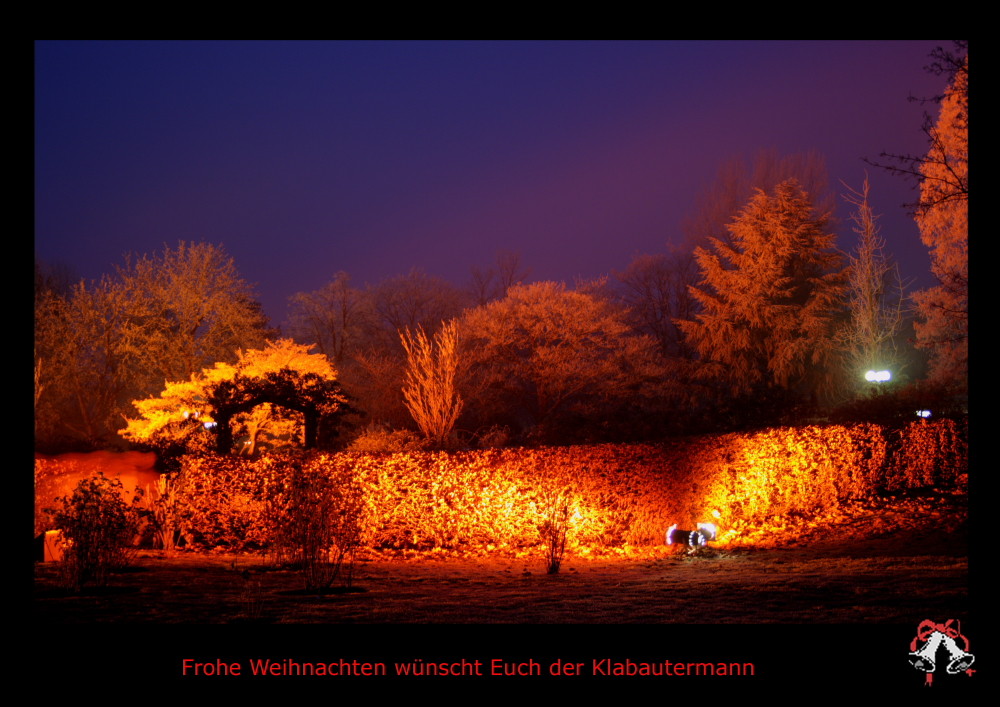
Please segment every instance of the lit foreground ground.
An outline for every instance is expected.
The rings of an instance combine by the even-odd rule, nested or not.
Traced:
[[[103,622],[144,623],[654,623],[748,624],[765,623],[908,623],[916,616],[964,617],[968,613],[969,591],[967,514],[963,499],[912,498],[852,509],[814,527],[786,527],[779,547],[727,546],[693,556],[655,547],[625,556],[594,558],[569,557],[558,575],[546,575],[541,557],[444,557],[424,554],[405,558],[370,558],[355,564],[354,591],[317,597],[294,592],[302,586],[298,573],[270,568],[259,557],[187,553],[168,558],[154,552],[142,553],[132,570],[114,575],[110,587],[73,596],[58,588],[54,563],[36,564],[34,605],[38,621],[61,624]],[[711,595],[712,601],[691,601],[692,597]]]

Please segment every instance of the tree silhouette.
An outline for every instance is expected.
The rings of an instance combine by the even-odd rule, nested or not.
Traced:
[[[818,213],[832,213],[837,198],[830,189],[825,157],[820,152],[812,151],[780,155],[775,149],[759,150],[749,162],[742,156],[732,157],[720,167],[714,181],[702,190],[682,225],[688,247],[705,247],[712,237],[718,239],[729,245],[733,245],[728,227],[758,189],[769,193],[781,182],[794,178],[810,196]]]
[[[372,299],[366,292],[350,287],[350,278],[346,272],[338,272],[331,281],[317,291],[296,293],[290,299],[289,333],[298,341],[313,344],[340,369],[364,346],[366,334],[373,326],[374,314]]]
[[[683,339],[675,321],[693,318],[697,302],[690,293],[689,286],[696,281],[697,267],[692,252],[671,246],[668,253],[636,256],[624,271],[614,273],[617,295],[628,311],[628,317],[638,331],[651,336],[658,342],[661,353],[667,357],[690,357],[691,353]]]

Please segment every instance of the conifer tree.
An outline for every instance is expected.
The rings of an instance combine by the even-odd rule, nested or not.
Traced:
[[[827,215],[816,216],[811,201],[794,178],[778,184],[770,195],[760,189],[729,227],[732,245],[712,237],[710,250],[699,247],[694,253],[702,274],[701,285],[690,289],[703,308],[693,321],[677,322],[690,343],[697,350],[707,375],[727,386],[735,396],[776,388],[812,398],[824,389],[830,381],[836,319],[841,306],[845,278],[839,254],[834,250],[834,235],[827,230]]]

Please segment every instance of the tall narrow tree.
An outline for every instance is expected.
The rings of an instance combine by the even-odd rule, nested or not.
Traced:
[[[843,198],[855,208],[852,218],[855,232],[858,236],[858,244],[849,258],[848,295],[849,319],[839,334],[844,348],[847,381],[855,383],[863,382],[862,375],[866,370],[891,370],[895,376],[900,372],[902,358],[897,346],[897,337],[903,325],[904,287],[897,268],[885,252],[885,241],[880,234],[877,218],[869,200],[870,187],[867,177],[860,190],[852,190]]]
[[[457,349],[458,334],[456,321],[452,320],[443,324],[431,340],[420,326],[412,333],[408,328],[400,333],[401,341],[407,356],[406,378],[403,392],[406,405],[425,437],[436,446],[444,446],[455,425],[462,408],[462,401],[456,390],[455,379],[458,363]]]

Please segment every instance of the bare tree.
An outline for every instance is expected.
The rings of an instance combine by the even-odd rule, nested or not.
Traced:
[[[432,332],[437,330],[441,323],[461,314],[465,300],[463,293],[445,280],[428,275],[415,267],[409,274],[386,279],[371,290],[378,332],[374,332],[373,339],[382,339],[378,344],[380,348],[388,349],[400,330],[421,327]]]
[[[408,329],[400,332],[401,341],[407,355],[406,381],[403,390],[406,405],[425,437],[438,447],[445,445],[462,409],[462,400],[457,392],[455,380],[458,363],[457,341],[458,333],[456,320],[452,320],[443,324],[431,341],[421,326],[412,332]]]
[[[672,245],[667,253],[636,256],[625,270],[614,274],[619,284],[618,297],[628,309],[630,318],[639,332],[650,335],[658,342],[662,354],[667,357],[690,357],[692,352],[685,343],[674,321],[691,319],[695,313],[696,301],[688,288],[697,281],[698,270],[693,253]]]
[[[526,268],[521,261],[521,256],[519,252],[505,251],[498,251],[496,258],[496,265],[498,277],[502,292],[500,296],[505,297],[512,286],[520,284],[530,275],[530,269]]]
[[[897,336],[902,328],[904,316],[904,288],[897,267],[884,252],[885,244],[869,200],[870,187],[867,176],[860,190],[851,189],[843,198],[855,208],[852,217],[854,230],[858,235],[858,245],[849,257],[848,284],[849,321],[841,333],[849,381],[859,381],[861,372],[871,369],[889,369],[898,374],[902,357],[897,348]]]
[[[498,251],[494,264],[485,268],[473,266],[471,270],[471,281],[468,289],[475,306],[480,306],[505,297],[512,286],[523,283],[530,274],[530,269],[523,266],[520,254],[512,251]]]
[[[758,189],[770,193],[779,183],[793,178],[797,180],[814,205],[818,213],[833,213],[836,201],[835,194],[830,190],[825,157],[816,151],[803,152],[782,156],[775,150],[760,150],[749,163],[741,156],[732,158],[721,166],[714,182],[702,191],[691,214],[684,221],[682,229],[690,249],[708,244],[710,238],[717,238],[730,247],[733,243],[729,226]]]
[[[350,287],[350,279],[347,273],[341,271],[334,276],[333,280],[314,292],[300,292],[290,297],[289,332],[296,340],[313,344],[337,366],[341,366],[358,351],[363,342],[366,331],[370,328],[374,313],[370,296],[363,291]]]

